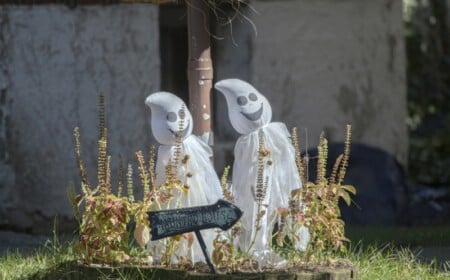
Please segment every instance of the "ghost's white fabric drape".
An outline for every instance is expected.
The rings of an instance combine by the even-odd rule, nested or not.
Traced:
[[[235,157],[232,176],[233,192],[237,206],[241,208],[244,213],[241,219],[242,227],[242,232],[239,238],[239,244],[242,250],[247,251],[252,242],[255,234],[257,234],[250,253],[261,258],[271,255],[269,243],[278,208],[288,208],[291,191],[303,187],[295,162],[295,152],[291,141],[289,132],[283,123],[271,123],[272,112],[271,107],[266,98],[251,85],[238,79],[226,79],[215,84],[215,88],[224,94],[227,102],[230,121],[235,130],[242,134],[236,142],[234,153]],[[264,162],[264,171],[263,178],[267,187],[262,210],[267,212],[260,220],[260,228],[256,233],[257,204],[255,194],[258,173],[259,135],[261,135],[265,149],[269,152]]]
[[[189,187],[188,195],[181,198],[181,205],[184,207],[197,206],[216,203],[222,196],[222,191],[220,186],[220,182],[216,173],[212,166],[210,159],[213,156],[211,148],[198,137],[191,134],[183,140],[181,146],[181,158],[178,164],[177,177]],[[160,185],[166,181],[165,173],[165,169],[170,160],[174,158],[175,149],[175,145],[160,145],[158,152],[158,156],[156,164],[156,175],[157,185]],[[188,155],[188,159],[185,164],[180,161]]]
[[[255,233],[256,210],[257,208],[254,191],[257,182],[258,162],[259,134],[262,132],[265,148],[270,152],[267,161],[272,161],[271,165],[265,164],[264,169],[264,179],[267,183],[266,195],[263,204],[269,207],[261,209],[267,211],[262,222],[262,227],[259,231],[255,242],[252,249],[256,251],[267,249],[268,243],[271,236],[271,227],[276,216],[276,212],[277,208],[287,208],[289,204],[289,200],[291,191],[301,187],[301,181],[296,166],[294,156],[294,150],[290,140],[290,135],[284,124],[280,123],[271,123],[261,128],[240,137],[235,146],[235,153],[236,157],[233,167],[233,193],[235,193],[237,207],[242,207],[243,213],[253,213],[250,215],[245,215],[241,218],[243,230],[243,234],[240,237],[240,246],[246,249],[250,245],[251,239]]]
[[[189,111],[182,100],[173,94],[166,92],[160,92],[150,95],[146,100],[146,104],[151,108],[152,114],[152,131],[155,138],[161,145],[158,150],[156,165],[156,179],[158,187],[166,181],[166,166],[170,161],[177,166],[177,179],[181,180],[183,184],[189,188],[187,194],[181,192],[175,193],[176,198],[171,201],[169,208],[177,208],[197,206],[212,204],[222,197],[222,193],[218,177],[211,163],[212,149],[199,138],[191,134],[193,125],[191,115]],[[187,240],[183,239],[175,255],[180,256],[186,257],[194,263],[200,261],[205,262],[203,254],[197,241],[195,239],[191,249],[189,251]],[[202,230],[202,235],[209,250],[212,250],[213,242],[216,234],[214,229]],[[151,242],[149,246],[150,250],[154,251],[154,259],[157,260],[163,249],[161,245],[164,241],[159,242]],[[177,132],[182,129],[181,153],[178,158],[178,162],[174,163],[177,138]],[[176,256],[173,256],[172,261],[177,262]]]
[[[180,200],[173,199],[169,208],[176,208],[206,205],[216,203],[222,196],[222,192],[220,186],[220,182],[211,164],[210,159],[212,152],[211,148],[195,135],[191,135],[182,141],[181,158],[189,157],[186,164],[178,163],[177,178],[181,180],[189,188],[187,196],[182,191],[175,194]],[[165,174],[165,168],[169,161],[174,158],[175,146],[171,145],[160,145],[158,153],[158,157],[156,165],[156,178],[158,186],[166,181]],[[195,239],[191,251],[187,247],[187,241],[182,240],[180,249],[175,253],[182,256],[186,256],[194,263],[200,261],[205,261],[201,248]],[[201,232],[208,249],[212,252],[213,246],[213,241],[216,235],[215,230],[211,229]],[[177,262],[174,257],[173,262]],[[178,202],[178,206],[174,204]]]

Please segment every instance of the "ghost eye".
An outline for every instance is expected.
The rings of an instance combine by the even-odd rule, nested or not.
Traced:
[[[249,99],[252,101],[256,101],[258,99],[256,94],[254,93],[250,93],[249,95]]]
[[[178,115],[180,118],[180,119],[184,119],[185,117],[185,109],[183,108],[179,110]]]
[[[237,98],[237,103],[241,106],[242,106],[246,105],[248,101],[246,97],[245,96],[241,96]]]
[[[170,122],[175,122],[177,120],[177,116],[176,113],[172,112],[169,112],[167,115],[167,120]]]

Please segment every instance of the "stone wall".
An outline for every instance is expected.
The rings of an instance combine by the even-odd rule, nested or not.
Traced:
[[[215,32],[226,38],[216,43],[215,66],[216,80],[235,77],[248,80],[268,98],[272,105],[274,121],[283,121],[290,127],[298,127],[302,148],[306,143],[305,129],[307,129],[309,148],[316,146],[323,130],[329,141],[343,142],[346,124],[353,125],[353,143],[346,183],[355,185],[358,192],[354,199],[359,206],[342,207],[345,222],[360,224],[392,224],[404,221],[407,202],[405,177],[402,168],[397,161],[406,167],[408,149],[406,78],[406,69],[403,23],[402,18],[402,1],[388,0],[373,1],[367,0],[352,0],[342,1],[330,0],[264,1],[251,1],[251,8],[244,9],[244,14],[254,22],[256,33],[249,22],[235,20],[232,30],[225,25]],[[216,166],[219,171],[232,162],[234,141],[238,136],[230,126],[223,97],[217,94],[216,101],[216,124],[221,129],[216,131]],[[342,150],[341,145],[330,145],[330,158],[332,162]],[[311,169],[310,179],[314,181],[314,173]],[[311,161],[310,168],[314,167],[315,161]]]
[[[353,124],[353,140],[383,149],[393,155],[403,164],[407,163],[408,136],[405,121],[407,115],[405,79],[405,53],[402,16],[402,1],[388,0],[350,0],[346,1],[320,0],[312,1],[300,0],[298,1],[255,1],[252,6],[259,12],[253,18],[258,32],[253,44],[252,65],[252,82],[263,93],[267,95],[273,106],[274,120],[283,120],[289,127],[296,126],[301,131],[308,128],[309,144],[316,145],[323,130],[331,141],[343,141],[345,124]]]
[[[159,89],[160,77],[158,10],[154,5],[119,5],[115,6],[88,6],[71,9],[64,6],[0,6],[0,167],[0,226],[33,231],[49,231],[55,214],[64,220],[70,219],[72,212],[66,193],[68,182],[72,181],[78,186],[79,181],[73,154],[73,127],[80,126],[82,151],[92,182],[95,178],[96,140],[98,135],[97,114],[98,95],[101,91],[105,94],[107,122],[113,165],[117,169],[119,153],[128,161],[134,161],[133,153],[138,149],[148,150],[150,144],[149,113],[143,102],[149,93]]]
[[[7,91],[9,84],[9,74],[7,66],[8,58],[8,47],[4,43],[8,25],[9,24],[7,15],[1,10],[0,17],[0,202],[3,208],[11,205],[10,199],[15,180],[15,173],[12,164],[9,147],[10,147],[10,121],[11,99]],[[0,220],[4,219],[0,209]]]
[[[99,91],[105,93],[107,119],[114,170],[120,153],[128,161],[134,161],[133,154],[138,149],[148,150],[151,140],[148,122],[150,114],[143,102],[146,96],[160,87],[160,66],[158,16],[158,7],[151,5],[120,5],[116,6],[87,6],[70,9],[64,6],[0,6],[0,226],[33,231],[49,231],[56,213],[65,220],[71,219],[72,213],[65,190],[69,181],[79,183],[74,159],[72,129],[80,125],[83,155],[93,182],[95,178],[97,123],[97,99]],[[232,34],[226,25],[215,29],[225,40],[214,41],[215,80],[238,77],[249,81],[271,100],[275,121],[284,121],[290,127],[296,126],[301,130],[308,129],[310,146],[316,146],[320,132],[324,130],[331,141],[342,141],[346,123],[353,124],[355,141],[386,150],[404,164],[406,160],[408,141],[405,123],[406,111],[405,66],[401,1],[389,0],[349,0],[345,1],[326,0],[252,1],[252,7],[259,13],[253,13],[251,8],[244,11],[253,21],[257,29],[257,36],[248,22],[235,21]],[[230,126],[223,97],[216,93],[215,109],[216,160],[219,173],[225,164],[232,164],[232,151],[237,135]]]

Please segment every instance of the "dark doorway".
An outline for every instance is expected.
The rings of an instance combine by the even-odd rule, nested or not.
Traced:
[[[188,94],[187,65],[188,56],[187,23],[186,6],[181,4],[179,5],[161,5],[159,9],[160,43],[161,73],[161,90],[171,92],[182,98],[185,103],[189,105]]]

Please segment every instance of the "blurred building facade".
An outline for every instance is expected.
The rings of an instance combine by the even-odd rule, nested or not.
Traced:
[[[50,231],[55,215],[71,224],[72,211],[66,192],[68,182],[79,183],[73,151],[73,127],[80,126],[83,155],[93,180],[95,176],[97,136],[97,97],[99,92],[105,93],[108,132],[114,172],[117,168],[119,154],[134,164],[134,152],[141,149],[147,151],[154,142],[149,127],[150,114],[143,102],[147,95],[157,90],[169,90],[187,98],[184,76],[186,72],[185,17],[183,8],[134,4],[105,6],[80,6],[72,9],[61,5],[26,6],[0,5],[0,227],[37,232]],[[300,0],[296,1],[253,1],[241,11],[255,24],[243,19],[233,21],[233,27],[213,21],[211,29],[216,80],[227,78],[240,78],[251,82],[272,104],[274,121],[282,121],[301,132],[308,129],[308,146],[316,145],[323,130],[331,141],[343,141],[346,124],[353,124],[353,140],[387,151],[402,164],[406,164],[408,141],[406,124],[405,56],[401,1],[387,0],[314,1]],[[232,164],[232,151],[237,135],[229,124],[224,97],[213,92],[216,167],[220,173],[225,164]],[[306,136],[301,133],[301,143],[306,143]],[[234,11],[230,9],[224,11],[232,16]]]

